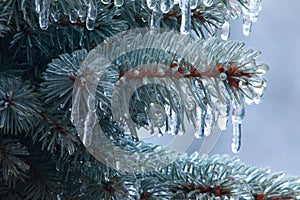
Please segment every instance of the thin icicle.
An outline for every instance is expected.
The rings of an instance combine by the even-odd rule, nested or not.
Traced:
[[[221,32],[221,36],[222,40],[223,40],[227,41],[229,37],[230,33],[230,24],[228,20],[225,20],[225,21],[222,26]]]
[[[98,12],[97,14],[97,5],[95,1],[94,0],[90,0],[89,4],[88,5],[88,9],[86,23],[86,27],[88,30],[92,30],[94,29],[97,16]]]
[[[97,5],[96,1],[92,0],[90,0],[89,5],[88,3],[88,8],[87,17],[90,19],[95,20],[97,16],[98,12],[97,14]]]
[[[181,9],[182,15],[180,31],[183,34],[189,34],[191,27],[191,13],[190,4],[190,0],[181,0]]]
[[[208,105],[205,116],[205,121],[204,134],[205,136],[209,136],[211,133],[212,129],[214,125],[214,112],[213,108],[212,108],[209,106]]]
[[[234,153],[238,153],[240,149],[241,145],[241,128],[243,117],[244,119],[245,111],[244,102],[238,102],[235,100],[231,103],[233,103],[232,120],[233,131],[232,146],[232,150]]]
[[[249,36],[249,35],[251,31],[252,22],[250,20],[250,16],[248,15],[244,15],[243,18],[243,33],[245,36]]]
[[[35,9],[37,13],[40,13],[41,11],[42,4],[42,0],[35,0]]]
[[[205,113],[203,109],[200,108],[202,107],[197,106],[196,111],[197,115],[196,113],[197,118],[196,121],[196,127],[197,125],[196,129],[195,136],[197,138],[202,138],[204,135],[205,119]]]
[[[161,18],[161,14],[158,10],[158,12],[153,10],[152,12],[150,24],[150,30],[156,30],[154,29],[159,28]]]
[[[92,141],[93,134],[93,130],[96,123],[96,121],[94,120],[96,117],[92,115],[96,115],[96,114],[92,112],[88,112],[85,119],[84,124],[83,138],[82,141],[83,139],[83,144],[87,147],[91,145]]]
[[[50,0],[42,0],[42,2],[38,1],[36,5],[36,10],[39,11],[40,11],[39,14],[39,24],[41,29],[46,30],[48,28],[49,22],[50,3]]]

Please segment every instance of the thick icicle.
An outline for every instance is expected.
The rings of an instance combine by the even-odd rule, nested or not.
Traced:
[[[41,29],[46,30],[48,28],[49,22],[50,3],[50,0],[43,0],[41,1],[36,1],[36,10],[39,11],[39,24]]]
[[[181,9],[182,15],[180,31],[183,34],[189,34],[191,26],[191,13],[190,4],[190,0],[181,0]]]

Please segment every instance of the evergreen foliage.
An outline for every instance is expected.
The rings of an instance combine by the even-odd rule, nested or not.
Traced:
[[[0,5],[0,162],[0,199],[14,200],[19,199],[126,199],[227,199],[231,198],[240,199],[300,199],[300,182],[298,177],[288,177],[281,173],[270,173],[270,170],[246,165],[237,158],[226,156],[217,155],[210,157],[194,154],[189,157],[183,156],[172,164],[158,171],[141,174],[132,174],[119,172],[109,168],[92,157],[81,142],[71,121],[71,96],[76,74],[88,51],[94,48],[106,38],[128,29],[148,26],[151,13],[143,1],[125,0],[124,5],[120,7],[114,6],[113,2],[105,4],[97,0],[97,13],[94,28],[89,31],[87,17],[83,15],[74,16],[73,10],[85,10],[89,8],[86,0],[65,0],[51,1],[49,24],[46,30],[41,29],[36,4],[40,0],[1,0]],[[200,0],[196,7],[192,9],[192,28],[196,37],[205,39],[210,36],[219,36],[222,24],[231,17],[235,19],[241,14],[231,8],[227,0],[215,0],[211,6],[207,7]],[[180,30],[181,17],[179,5],[175,5],[168,13],[164,13],[160,26]],[[238,3],[244,13],[246,0],[238,0]],[[114,124],[106,123],[107,129],[113,129]],[[247,51],[242,50],[241,54],[246,55]],[[219,44],[219,52],[223,46]],[[261,69],[267,67],[260,64]]]

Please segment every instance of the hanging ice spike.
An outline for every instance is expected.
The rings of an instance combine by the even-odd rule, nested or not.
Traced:
[[[39,14],[39,24],[41,29],[46,30],[48,28],[49,22],[50,3],[51,0],[35,0],[36,10]]]
[[[235,100],[232,102],[233,106],[232,117],[233,134],[232,143],[232,150],[234,153],[238,153],[240,149],[241,145],[241,129],[242,121],[244,117],[245,113],[245,108],[244,103],[242,99],[243,99],[241,95],[239,95],[241,101]],[[239,93],[237,92],[237,94],[241,94]]]
[[[86,23],[86,28],[89,30],[93,30],[95,26],[95,23],[98,12],[97,14],[97,4],[95,0],[90,0],[89,4],[88,5],[88,9]]]
[[[191,13],[190,4],[190,0],[181,0],[181,10],[182,14],[181,25],[180,30],[182,34],[188,34],[190,32],[191,24]]]

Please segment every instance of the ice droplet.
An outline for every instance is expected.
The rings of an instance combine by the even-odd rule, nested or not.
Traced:
[[[69,14],[69,19],[71,23],[76,23],[78,19],[78,14],[75,10],[71,10]]]
[[[86,23],[86,28],[91,31],[92,30],[94,29],[95,25],[95,20],[93,20],[89,18],[87,18]]]
[[[51,14],[52,17],[55,22],[57,22],[60,18],[60,11],[57,9],[55,9]]]
[[[112,1],[108,0],[102,0],[100,1],[104,4],[108,4]]]
[[[221,72],[219,76],[221,80],[226,80],[227,78],[227,74],[223,72],[222,73]]]
[[[163,13],[168,13],[170,11],[174,4],[174,0],[161,0],[160,4],[160,8]]]
[[[125,0],[114,0],[114,5],[117,7],[121,7],[123,5],[124,1]]]
[[[49,16],[50,4],[50,0],[42,0],[41,4],[38,5],[40,5],[39,20],[39,24],[41,29],[46,30],[48,28],[49,22]]]
[[[151,10],[155,8],[157,3],[157,0],[147,0],[147,4],[148,8],[152,9]]]
[[[190,8],[192,9],[196,9],[198,5],[198,0],[190,0]]]
[[[223,40],[227,41],[229,37],[230,33],[230,24],[227,20],[223,23],[221,31],[221,36],[222,40]]]
[[[75,151],[74,145],[70,144],[67,149],[68,149],[68,151],[69,155],[73,155]]]
[[[213,6],[212,5],[214,0],[203,0],[203,4],[207,7]]]
[[[183,34],[189,34],[191,26],[191,13],[190,4],[190,0],[181,0],[181,5],[182,9],[181,7],[182,17],[181,21],[180,32]]]

